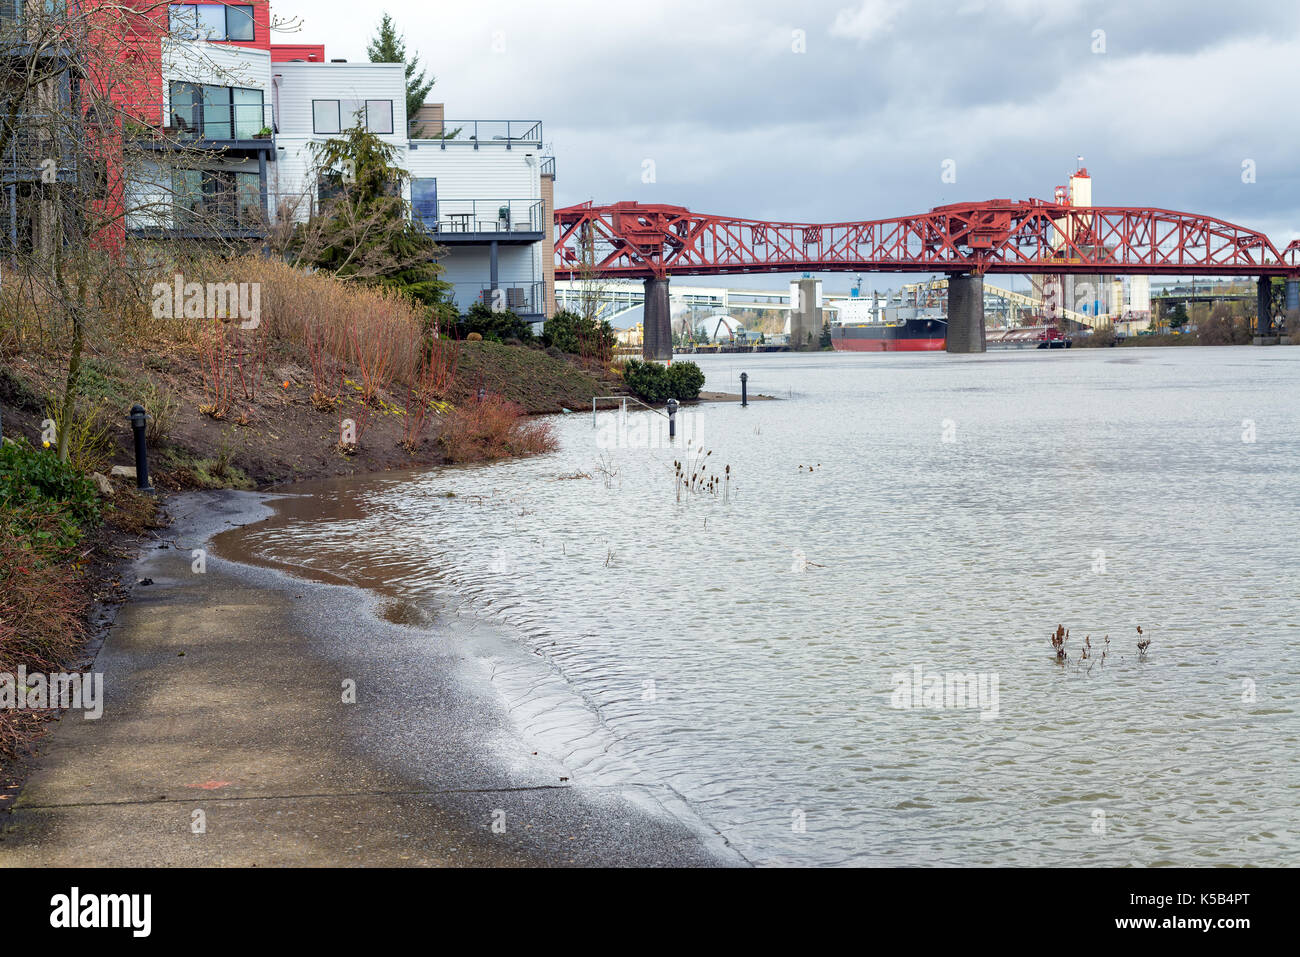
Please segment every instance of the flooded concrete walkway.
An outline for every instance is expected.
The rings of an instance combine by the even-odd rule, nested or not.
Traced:
[[[562,765],[529,752],[512,730],[491,687],[467,678],[466,659],[501,653],[491,636],[466,637],[451,627],[415,630],[377,620],[371,613],[373,598],[355,588],[302,581],[279,572],[220,561],[208,552],[204,574],[192,571],[192,552],[221,530],[266,516],[261,497],[250,493],[195,493],[174,500],[167,547],[150,547],[129,574],[147,580],[120,611],[93,667],[104,675],[105,713],[96,721],[70,711],[44,739],[23,793],[0,826],[0,866],[177,865],[281,866],[710,865],[743,863],[717,842],[662,810],[661,794],[572,786]],[[343,702],[347,682],[355,682],[356,703]]]

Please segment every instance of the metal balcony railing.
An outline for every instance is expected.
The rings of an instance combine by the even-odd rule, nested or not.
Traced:
[[[520,315],[539,315],[544,314],[546,306],[545,282],[539,281],[510,283],[501,281],[494,287],[490,284],[482,284],[477,299],[490,307],[497,303],[503,308]]]
[[[476,150],[483,146],[503,146],[509,150],[515,145],[534,146],[540,148],[542,144],[542,121],[513,120],[459,120],[445,119],[442,128],[447,131],[461,130],[455,138],[443,138],[439,140],[441,148],[471,146]]]
[[[476,199],[440,199],[434,210],[416,202],[414,214],[432,234],[445,234],[544,232],[544,204],[542,200]]]
[[[51,176],[63,181],[76,167],[76,155],[74,145],[80,141],[82,135],[66,117],[46,114],[20,114],[0,118],[0,124],[9,132],[8,141],[0,157],[0,176],[7,182],[19,182],[43,179],[48,182]]]
[[[166,123],[173,135],[183,140],[204,140],[217,141],[250,140],[258,138],[262,130],[271,128],[265,103],[216,105],[208,104],[173,104]]]
[[[541,175],[545,176],[549,176],[554,180],[556,173],[556,162],[554,157],[546,157],[542,159],[541,170]]]

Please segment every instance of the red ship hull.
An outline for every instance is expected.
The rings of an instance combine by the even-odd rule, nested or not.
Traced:
[[[833,348],[837,351],[899,352],[942,351],[946,349],[947,322],[936,318],[914,318],[895,324],[871,323],[858,323],[830,327]]]
[[[836,351],[900,352],[911,351],[943,351],[946,347],[946,338],[916,339],[867,339],[843,338],[838,340],[833,340],[833,346]]]

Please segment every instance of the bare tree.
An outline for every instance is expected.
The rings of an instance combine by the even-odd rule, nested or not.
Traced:
[[[112,348],[100,323],[145,308],[153,279],[187,255],[183,247],[160,243],[182,220],[190,233],[221,243],[225,214],[249,199],[230,181],[220,179],[221,157],[196,147],[196,136],[165,121],[158,95],[161,65],[152,52],[173,33],[166,2],[130,4],[23,4],[18,18],[0,19],[0,163],[4,163],[0,208],[4,270],[0,283],[0,315],[11,338],[35,337],[39,355],[60,365],[62,384],[50,401],[60,459],[68,459],[86,354]],[[223,71],[207,57],[203,42],[195,42],[189,52],[211,78]],[[201,203],[195,203],[185,184],[197,175],[210,177]]]

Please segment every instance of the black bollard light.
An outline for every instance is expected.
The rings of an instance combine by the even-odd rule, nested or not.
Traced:
[[[155,491],[151,485],[149,479],[146,443],[146,422],[147,416],[144,408],[137,404],[132,407],[129,417],[134,434],[137,481],[137,486],[139,490],[151,493]]]
[[[676,427],[675,416],[678,410],[678,401],[674,398],[670,398],[667,403],[669,434],[670,439],[675,438]]]
[[[747,400],[747,381],[748,377],[747,373],[743,372],[740,374],[740,378],[742,393],[742,399],[741,403],[742,407],[746,407],[748,403]]]

